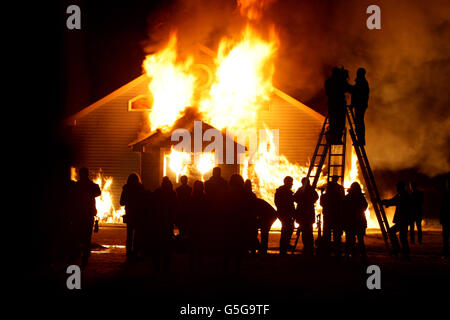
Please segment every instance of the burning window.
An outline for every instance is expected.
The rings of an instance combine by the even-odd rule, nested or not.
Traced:
[[[152,102],[148,95],[140,95],[133,98],[128,101],[128,111],[149,111],[151,110]]]

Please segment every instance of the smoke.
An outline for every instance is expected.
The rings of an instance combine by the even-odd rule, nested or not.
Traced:
[[[449,114],[450,94],[448,88],[450,81],[450,3],[446,1],[419,1],[415,0],[383,1],[310,1],[284,0],[268,4],[260,21],[251,23],[261,30],[267,30],[269,25],[273,24],[280,38],[274,78],[276,86],[320,112],[326,114],[326,100],[323,84],[333,65],[342,65],[349,69],[352,81],[358,67],[365,67],[371,91],[366,118],[367,151],[373,168],[395,170],[414,168],[430,176],[450,172],[450,119]],[[233,1],[177,1],[164,17],[163,23],[153,23],[150,32],[152,36],[149,51],[163,39],[167,40],[169,31],[175,28],[179,32],[180,47],[190,53],[198,42],[215,49],[221,37],[239,32],[246,21],[239,15],[239,10]],[[381,9],[381,30],[367,30],[366,25],[366,7],[376,3]]]

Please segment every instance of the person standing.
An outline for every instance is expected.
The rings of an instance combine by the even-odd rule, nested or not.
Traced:
[[[402,251],[405,258],[409,260],[409,253],[410,253],[408,241],[408,227],[410,223],[411,217],[411,201],[404,182],[401,181],[396,184],[397,190],[398,193],[393,197],[394,198],[382,200],[382,204],[387,207],[394,206],[396,207],[394,216],[393,221],[394,225],[390,228],[390,232],[395,233],[399,232],[400,241],[402,246]]]
[[[91,240],[95,217],[97,213],[96,207],[95,198],[101,195],[100,187],[89,179],[89,169],[82,167],[79,171],[79,179],[74,186],[75,192],[75,205],[77,214],[74,220],[76,226],[77,233],[79,237],[77,243],[80,245],[81,249],[82,266],[86,266],[91,252]]]
[[[282,225],[281,233],[280,238],[280,254],[285,255],[290,245],[290,241],[294,227],[294,218],[295,210],[294,199],[292,190],[293,182],[293,178],[287,175],[284,179],[284,185],[280,186],[276,191],[275,196],[275,204],[277,208],[278,219],[279,218]]]
[[[127,183],[123,186],[120,201],[120,205],[125,207],[125,212],[124,221],[127,225],[126,248],[126,261],[130,262],[136,259],[139,251],[139,240],[141,240],[137,230],[140,225],[142,225],[140,219],[142,215],[144,196],[144,188],[137,173],[133,173],[128,176]]]
[[[192,272],[196,272],[200,271],[203,258],[207,253],[209,248],[209,233],[215,232],[214,231],[209,220],[210,218],[207,214],[207,204],[204,192],[204,184],[202,181],[196,180],[193,185],[193,189],[191,197],[189,199],[189,203],[187,209],[189,213],[187,223],[187,231],[190,241],[190,268]]]
[[[418,190],[416,182],[410,182],[411,195],[410,193],[411,201],[411,213],[410,234],[410,238],[411,244],[415,244],[415,226],[417,227],[418,241],[419,244],[422,244],[422,230],[423,208],[423,203],[424,195],[422,191]]]
[[[297,221],[300,225],[300,229],[302,234],[303,249],[303,253],[308,256],[312,256],[314,247],[313,226],[315,219],[315,210],[314,206],[319,197],[317,193],[311,185],[309,179],[305,177],[302,180],[302,187],[300,187],[294,195],[294,200],[297,204]]]
[[[366,253],[364,239],[367,226],[367,221],[365,216],[365,212],[368,206],[368,204],[362,192],[361,187],[358,182],[353,182],[348,190],[348,192],[344,199],[344,229],[346,233],[346,251],[345,255],[348,256],[353,253],[355,242],[355,238],[357,238],[358,242],[359,251],[362,261],[366,262]]]
[[[266,254],[268,249],[269,235],[271,227],[277,218],[277,213],[275,209],[266,201],[262,199],[257,198],[255,201],[255,208],[257,215],[258,227],[261,233],[261,238],[258,253]]]
[[[210,219],[212,229],[215,230],[214,234],[209,234],[212,236],[209,240],[211,246],[217,254],[226,251],[226,231],[224,228],[224,224],[227,220],[226,203],[226,197],[228,190],[228,183],[221,175],[221,167],[214,167],[212,173],[212,175],[204,184],[206,199],[208,206],[208,212]]]
[[[345,194],[342,186],[338,182],[338,176],[333,176],[331,181],[327,184],[326,191],[320,198],[320,204],[323,209],[323,243],[325,246],[324,250],[328,255],[330,248],[334,251],[337,257],[341,255],[341,242],[343,225],[342,216],[343,202]]]
[[[192,188],[188,184],[188,176],[184,175],[180,179],[181,185],[176,189],[177,201],[177,207],[175,219],[175,223],[180,231],[180,235],[185,238],[187,234],[186,230],[187,226],[187,222],[189,218],[188,215],[189,213],[187,209],[192,192]]]
[[[150,240],[149,249],[154,268],[154,274],[161,272],[161,267],[164,272],[169,271],[171,254],[171,246],[174,235],[173,233],[174,225],[174,219],[176,207],[176,194],[173,189],[173,185],[169,178],[166,175],[162,180],[161,186],[156,189],[152,194],[154,209],[151,215],[151,221],[152,223],[148,233]]]
[[[345,92],[351,92],[352,88],[348,83],[348,70],[341,68],[333,67],[332,74],[325,82],[325,90],[328,100],[329,133],[328,140],[331,144],[342,144],[342,136],[345,128],[346,106]]]
[[[227,213],[226,218],[224,221],[225,237],[225,248],[224,271],[228,270],[228,265],[234,262],[234,267],[230,270],[235,274],[239,273],[242,258],[248,253],[251,244],[254,239],[253,227],[255,224],[251,210],[252,200],[254,200],[244,187],[244,181],[241,175],[237,174],[233,174],[230,178],[229,185],[229,189],[226,196],[226,209]]]
[[[351,99],[351,105],[355,110],[355,129],[359,145],[364,146],[365,144],[365,127],[364,116],[366,111],[368,107],[369,93],[369,86],[367,81],[365,77],[366,71],[364,68],[359,68],[357,71],[357,75],[355,79],[355,84],[350,91],[352,92]]]
[[[257,199],[258,199],[256,195],[253,191],[252,183],[250,179],[246,179],[244,183],[244,189],[249,199],[250,203],[249,210],[250,208],[249,215],[249,228],[248,233],[250,237],[249,240],[249,249],[251,253],[255,253],[260,244],[258,240],[258,222]]]

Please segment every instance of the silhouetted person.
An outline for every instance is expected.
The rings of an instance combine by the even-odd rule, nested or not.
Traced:
[[[249,246],[249,250],[254,254],[259,246],[258,235],[258,214],[256,206],[256,203],[257,197],[252,188],[252,183],[250,179],[247,179],[244,183],[244,189],[247,194],[249,198],[250,204],[250,210],[249,214],[251,217],[251,222],[249,233],[254,235],[253,236],[253,240],[250,241]]]
[[[271,227],[277,218],[277,213],[275,209],[266,201],[262,199],[257,198],[255,201],[255,209],[257,217],[258,228],[260,228],[261,235],[261,239],[258,252],[262,254],[266,254],[268,249],[269,234]]]
[[[341,256],[341,241],[343,225],[342,217],[343,201],[345,195],[343,187],[338,184],[338,176],[333,176],[331,181],[327,184],[325,193],[321,195],[320,204],[323,209],[323,243],[325,246],[325,252],[329,253],[330,245],[337,256]]]
[[[303,252],[305,255],[312,256],[314,247],[313,226],[315,219],[315,213],[314,204],[319,198],[317,193],[311,185],[309,179],[305,177],[302,180],[302,187],[300,187],[294,195],[294,199],[297,204],[297,221],[300,225],[300,229],[302,234]]]
[[[449,182],[447,178],[446,184],[446,188],[445,192],[443,196],[440,214],[440,224],[442,225],[443,247],[443,257],[448,259],[449,255],[449,247],[450,225],[450,195]]]
[[[347,81],[349,71],[335,67],[332,70],[332,76],[325,81],[325,89],[328,100],[329,133],[328,139],[331,144],[338,144],[342,143],[342,136],[345,125],[346,102],[345,93],[351,91],[351,88]]]
[[[140,178],[137,173],[133,173],[128,176],[127,183],[123,186],[120,201],[120,205],[125,207],[125,212],[124,221],[127,225],[126,248],[126,257],[127,263],[136,259],[139,251],[139,239],[140,237],[138,227],[142,224],[140,220],[143,214],[144,188],[140,180]]]
[[[151,254],[155,273],[159,272],[162,266],[164,271],[168,271],[170,263],[171,245],[173,238],[174,219],[176,207],[176,195],[172,183],[168,177],[163,177],[161,186],[153,192],[154,210],[152,214],[152,227],[149,236],[153,239],[152,243]]]
[[[208,214],[206,197],[204,193],[204,185],[202,181],[196,180],[194,183],[192,193],[187,207],[189,214],[187,222],[187,231],[190,241],[190,265],[191,271],[200,271],[203,257],[208,251],[213,250],[210,245],[211,234],[215,231],[213,228]]]
[[[405,257],[405,258],[409,258],[408,230],[411,218],[411,200],[406,188],[405,182],[399,181],[396,186],[397,188],[397,193],[393,198],[389,199],[382,200],[382,204],[387,207],[392,206],[396,206],[395,212],[393,220],[394,225],[390,228],[390,232],[395,233],[399,232],[400,241],[402,245],[402,251]]]
[[[253,227],[255,223],[251,208],[252,200],[254,200],[244,188],[244,179],[238,174],[233,174],[230,178],[229,187],[229,191],[226,198],[227,217],[224,223],[226,234],[225,241],[226,245],[225,260],[225,267],[234,260],[235,265],[233,270],[235,273],[239,272],[241,261],[244,255],[248,253],[249,245],[254,239]]]
[[[87,168],[81,168],[79,171],[79,181],[77,181],[74,187],[75,195],[74,199],[75,201],[74,205],[77,213],[74,223],[77,227],[74,229],[78,230],[77,234],[79,235],[78,242],[81,247],[82,266],[86,266],[90,255],[92,231],[93,231],[94,220],[97,213],[95,201],[96,197],[100,196],[101,192],[100,187],[89,179],[89,172]]]
[[[275,196],[275,204],[277,208],[278,219],[279,218],[282,225],[281,233],[280,238],[280,254],[286,254],[290,246],[290,241],[294,227],[294,221],[295,209],[293,193],[291,189],[293,185],[293,178],[287,175],[284,179],[284,185],[280,186],[276,191]]]
[[[228,189],[228,185],[226,180],[221,176],[221,168],[219,167],[215,167],[212,172],[212,176],[205,183],[205,192],[209,197],[216,198],[223,198],[226,193]]]
[[[224,220],[227,221],[226,202],[226,197],[228,190],[228,184],[226,180],[222,178],[220,166],[213,168],[212,176],[205,182],[205,193],[208,204],[208,209],[212,226],[215,231],[210,240],[211,244],[220,255],[225,249],[225,237]]]
[[[358,182],[353,182],[348,190],[348,192],[344,199],[344,229],[346,233],[346,256],[353,255],[353,252],[355,244],[355,238],[358,239],[359,252],[364,263],[366,260],[366,253],[364,239],[367,226],[367,221],[365,216],[365,212],[368,206],[368,204],[362,192],[361,187]]]
[[[176,213],[175,222],[179,230],[182,237],[185,237],[187,220],[188,220],[188,212],[187,208],[190,197],[192,193],[192,188],[188,184],[188,180],[187,176],[183,175],[180,179],[181,185],[176,189],[177,199],[177,208]]]
[[[365,77],[366,72],[364,68],[359,68],[357,71],[357,75],[355,79],[355,85],[352,87],[351,104],[355,111],[355,129],[359,145],[365,146],[365,129],[364,116],[366,111],[368,107],[369,91],[369,86],[367,81]]]
[[[417,185],[415,182],[410,182],[411,192],[410,196],[411,198],[411,213],[410,234],[410,238],[411,244],[415,244],[415,234],[414,229],[416,224],[417,229],[418,239],[418,243],[421,244],[422,242],[422,230],[423,208],[423,201],[424,197],[423,192],[417,189]]]

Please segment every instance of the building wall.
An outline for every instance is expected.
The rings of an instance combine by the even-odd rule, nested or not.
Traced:
[[[101,169],[104,175],[113,177],[112,194],[115,207],[119,207],[119,203],[122,186],[124,185],[128,176],[132,172],[139,172],[139,154],[130,150],[128,144],[137,139],[138,133],[142,125],[144,119],[145,113],[141,112],[128,112],[128,100],[146,91],[146,82],[141,82],[136,87],[131,88],[90,112],[76,119],[76,124],[72,130],[72,138],[74,142],[76,155],[76,162],[75,164],[77,168],[84,166],[90,169],[92,175]]]
[[[273,95],[269,104],[269,108],[259,112],[258,127],[263,129],[265,124],[271,129],[279,129],[279,155],[285,155],[290,162],[302,165],[308,164],[313,155],[319,134],[323,124],[323,120],[317,118],[299,109],[276,95]]]

